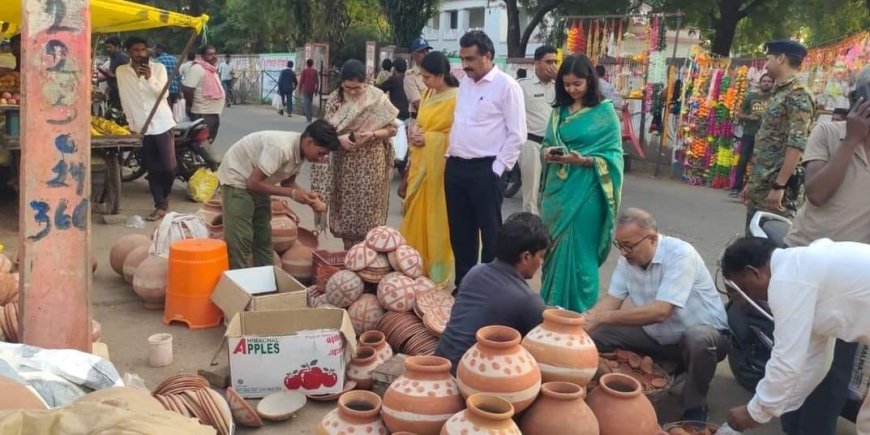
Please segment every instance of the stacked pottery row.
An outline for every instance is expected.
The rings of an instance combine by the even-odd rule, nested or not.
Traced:
[[[164,256],[150,255],[151,239],[141,234],[131,234],[119,238],[112,246],[109,255],[110,265],[114,271],[124,278],[127,283],[132,285],[134,291],[143,301],[145,308],[150,309],[162,309],[164,305],[167,282],[168,268],[168,261]]]

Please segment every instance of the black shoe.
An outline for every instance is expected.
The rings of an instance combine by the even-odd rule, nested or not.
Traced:
[[[685,410],[680,419],[680,420],[684,421],[701,422],[708,422],[708,407],[701,407],[697,408],[689,409]]]
[[[278,114],[281,115],[285,114],[284,113],[283,109],[279,109],[281,110],[278,110]]]

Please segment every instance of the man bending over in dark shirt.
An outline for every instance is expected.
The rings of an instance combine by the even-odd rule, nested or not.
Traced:
[[[437,347],[436,354],[450,360],[455,374],[456,365],[463,355],[476,341],[476,333],[480,328],[490,325],[503,325],[516,329],[524,336],[542,321],[542,313],[546,306],[541,297],[528,286],[525,280],[533,277],[540,267],[550,240],[548,233],[540,218],[532,213],[524,212],[514,214],[505,221],[498,233],[495,261],[477,265],[469,271],[460,285],[450,319]]]

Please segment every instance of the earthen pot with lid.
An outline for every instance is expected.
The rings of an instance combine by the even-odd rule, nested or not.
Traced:
[[[357,389],[364,390],[371,390],[373,382],[372,379],[372,373],[383,361],[378,357],[377,353],[373,348],[366,346],[359,346],[347,368],[347,378],[357,383]]]
[[[363,332],[376,329],[377,324],[386,313],[380,304],[376,296],[369,293],[364,293],[346,309],[347,311],[355,330],[357,334],[362,334]]]
[[[380,416],[382,402],[379,396],[369,391],[350,391],[339,396],[337,408],[326,415],[321,421],[316,430],[317,435],[357,434],[362,435],[385,435],[389,433]]]
[[[401,431],[412,431],[420,435],[438,435],[446,422],[453,414],[462,410],[464,403],[455,380],[450,374],[451,364],[449,360],[434,356],[412,356],[405,359],[405,372],[392,383],[385,393],[382,414],[387,427],[394,433]]]
[[[584,395],[583,387],[567,382],[547,382],[542,385],[540,396],[525,413],[519,425],[524,435],[599,435],[599,428],[597,419],[583,399]]]
[[[642,392],[641,384],[635,379],[627,375],[616,373],[602,375],[599,381],[599,386],[590,392],[587,399],[587,404],[597,418],[601,435],[656,435],[660,430],[657,420],[657,415],[650,401]]]
[[[466,409],[452,416],[445,424],[441,431],[441,435],[464,435],[468,434],[485,435],[523,435],[512,419],[514,410],[510,402],[497,396],[485,394],[474,394],[466,399]]]
[[[583,328],[585,321],[581,314],[567,310],[553,309],[546,309],[543,314],[543,323],[530,331],[522,341],[522,345],[534,356],[540,367],[543,382],[559,381],[573,383],[584,387],[594,376],[598,368],[598,352],[594,342]]]

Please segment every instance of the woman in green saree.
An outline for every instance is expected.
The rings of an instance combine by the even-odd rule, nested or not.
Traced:
[[[602,100],[596,75],[591,62],[585,55],[565,57],[556,80],[556,99],[542,147],[544,166],[541,187],[541,216],[554,241],[545,257],[541,295],[548,304],[583,313],[594,305],[599,297],[599,268],[607,258],[613,237],[614,223],[619,207],[623,174],[623,163],[620,124],[612,103],[608,100]]]

